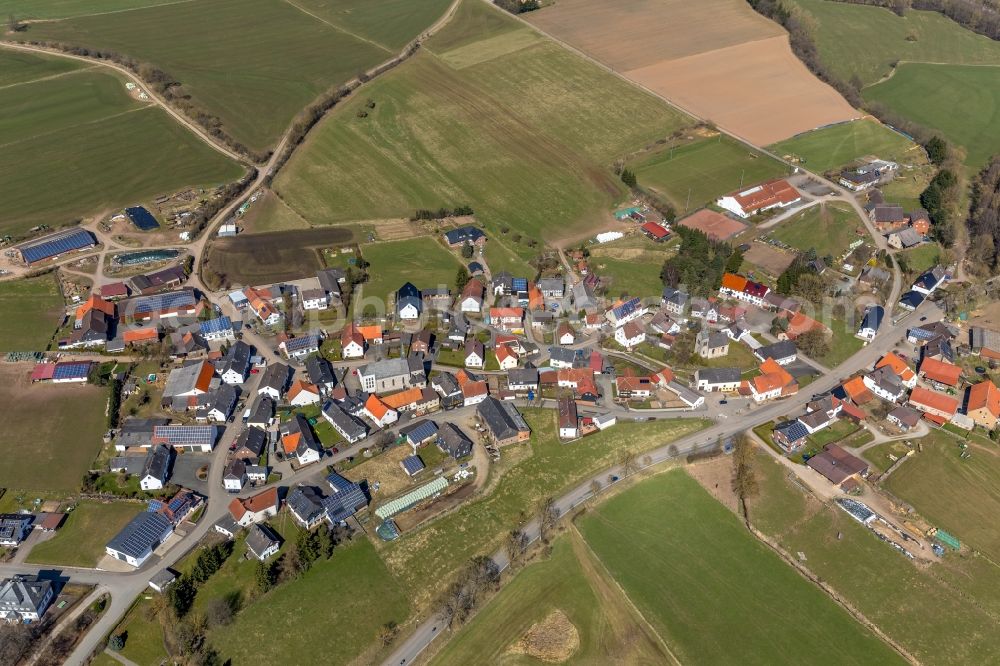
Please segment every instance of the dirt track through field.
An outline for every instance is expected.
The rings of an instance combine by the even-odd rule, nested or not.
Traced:
[[[835,90],[815,78],[791,51],[787,35],[778,25],[755,13],[743,0],[622,0],[610,4],[603,0],[561,0],[556,5],[525,15],[531,23],[653,92],[667,98],[697,116],[707,119],[757,145],[767,145],[810,129],[860,116]]]

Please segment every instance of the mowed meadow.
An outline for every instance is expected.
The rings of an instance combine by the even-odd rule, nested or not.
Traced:
[[[991,155],[1000,150],[1000,133],[996,121],[996,111],[1000,102],[1000,43],[973,32],[936,12],[907,9],[901,16],[884,8],[818,0],[794,0],[810,24],[821,59],[843,81],[855,80],[863,86],[863,96],[867,101],[882,104],[898,115],[930,129],[940,131],[948,140],[966,149],[966,164],[973,169],[981,167]]]
[[[391,218],[409,215],[416,209],[469,204],[490,231],[506,226],[530,239],[549,240],[584,235],[607,222],[607,209],[626,192],[609,167],[619,155],[642,147],[691,121],[657,100],[629,86],[489,6],[475,0],[465,0],[450,23],[427,43],[427,50],[369,84],[319,124],[275,181],[274,187],[288,205],[313,224]],[[510,243],[523,258],[538,253],[525,243]]]
[[[1000,151],[1000,125],[997,121],[997,111],[1000,106],[1000,67],[963,65],[903,64],[898,67],[894,75],[885,81],[864,91],[864,99],[882,103],[907,118],[926,127],[937,129],[949,140],[966,150],[966,165],[977,169],[985,165],[992,155]]]
[[[260,151],[272,148],[296,114],[322,93],[391,58],[404,45],[444,13],[448,0],[427,0],[403,3],[399,0],[335,3],[318,0],[305,0],[295,3],[279,0],[191,0],[122,11],[30,24],[22,38],[112,50],[153,65],[180,82],[195,105],[221,120],[224,131],[253,149]]]
[[[121,78],[83,63],[0,50],[0,194],[0,234],[19,234],[40,223],[55,226],[104,210],[112,210],[166,192],[192,186],[212,186],[238,179],[244,168],[199,140],[189,129],[178,124],[160,107],[131,98]]]

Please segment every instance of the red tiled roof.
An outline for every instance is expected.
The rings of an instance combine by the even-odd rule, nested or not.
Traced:
[[[933,391],[920,387],[916,387],[911,393],[909,397],[909,403],[918,408],[925,407],[947,413],[953,415],[957,410],[958,406],[958,402],[955,398]]]
[[[422,392],[420,388],[412,388],[387,396],[385,396],[381,399],[384,405],[397,410],[405,406],[419,402],[422,397]]]
[[[81,320],[90,310],[97,310],[109,317],[114,317],[115,305],[105,300],[95,294],[91,294],[89,298],[77,307],[75,315],[76,320]]]
[[[876,365],[876,369],[887,366],[891,369],[904,381],[909,381],[914,375],[913,370],[909,368],[906,362],[894,353],[889,352],[880,359]]]
[[[641,230],[657,239],[661,239],[665,238],[669,235],[669,231],[662,226],[654,222],[646,222],[641,226]]]
[[[785,180],[779,179],[763,183],[754,188],[735,193],[731,195],[745,212],[753,212],[777,204],[789,204],[800,198],[799,193]]]
[[[130,329],[125,331],[122,336],[124,342],[128,344],[137,342],[154,341],[159,339],[159,335],[158,330],[154,327],[144,328]]]
[[[957,385],[961,372],[961,368],[952,364],[929,357],[924,359],[920,366],[920,372],[927,378],[951,386]]]
[[[381,421],[383,417],[387,414],[390,408],[377,397],[373,394],[370,394],[365,404],[365,409],[377,420]]]
[[[865,404],[874,398],[874,396],[864,383],[862,376],[856,376],[849,380],[842,383],[842,387],[849,398],[859,405]]]
[[[971,387],[969,391],[968,407],[968,411],[976,410],[984,407],[995,417],[1000,417],[1000,390],[992,381],[986,380]]]
[[[747,285],[747,279],[744,277],[737,274],[729,273],[725,273],[722,278],[721,287],[737,292],[743,292]]]
[[[306,392],[311,393],[318,396],[320,392],[316,385],[310,383],[300,379],[294,382],[287,393],[287,397],[289,401],[293,399],[301,393]]]

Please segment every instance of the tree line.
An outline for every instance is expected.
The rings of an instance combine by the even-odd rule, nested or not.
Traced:
[[[970,247],[970,257],[989,268],[991,274],[996,274],[1000,266],[1000,155],[995,155],[978,175],[973,184],[973,193],[970,213],[967,222],[969,234],[977,240]]]
[[[681,238],[682,251],[667,259],[662,266],[660,276],[665,285],[675,288],[683,284],[693,296],[706,296],[716,291],[725,272],[737,272],[742,261],[742,253],[734,251],[730,245],[712,240],[702,232],[679,225],[673,229]]]
[[[967,29],[995,40],[1000,40],[1000,4],[993,0],[836,0],[848,4],[855,4],[882,7],[888,9],[901,16],[909,9],[933,11],[941,14],[961,25]]]

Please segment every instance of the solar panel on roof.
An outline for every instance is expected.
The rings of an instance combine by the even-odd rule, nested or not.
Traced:
[[[407,474],[412,475],[424,469],[425,465],[419,456],[410,456],[403,459],[402,462],[403,467]]]
[[[61,254],[95,245],[96,241],[91,233],[83,229],[77,229],[67,232],[62,232],[37,240],[20,245],[20,251],[25,262],[30,263],[43,260]]]
[[[640,303],[639,298],[634,298],[614,308],[613,312],[616,318],[620,319],[636,311]]]
[[[230,329],[232,328],[232,322],[228,316],[224,316],[206,321],[200,323],[201,334],[206,334],[215,333]]]
[[[67,363],[57,363],[54,369],[52,378],[53,380],[77,378],[84,378],[88,375],[91,366],[91,362],[71,362]]]
[[[407,434],[408,439],[412,442],[422,442],[434,436],[437,431],[437,427],[435,423],[430,420],[419,425]]]
[[[160,225],[150,212],[143,207],[138,206],[124,209],[126,214],[135,227],[142,231],[150,231],[159,228]]]
[[[186,306],[192,306],[196,303],[193,295],[190,291],[184,290],[183,291],[171,292],[163,294],[153,295],[139,298],[134,301],[131,309],[136,314],[169,310]]]

